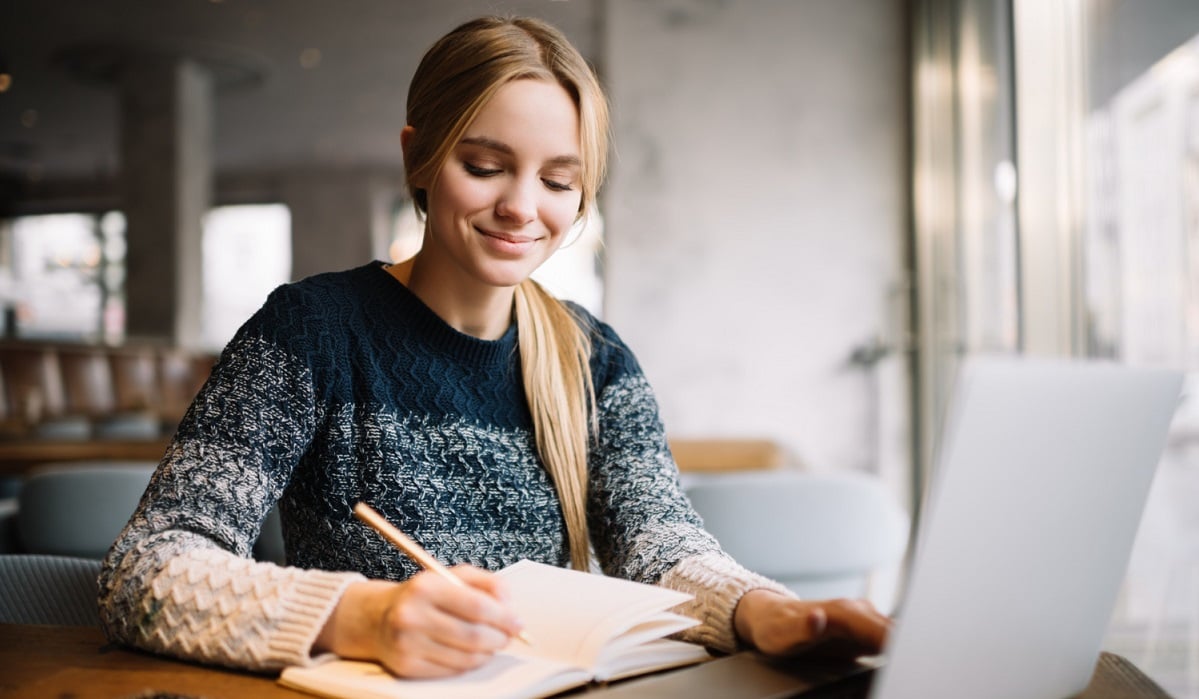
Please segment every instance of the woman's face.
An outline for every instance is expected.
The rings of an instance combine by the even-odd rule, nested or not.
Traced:
[[[486,103],[446,162],[428,192],[428,221],[422,257],[435,256],[442,272],[495,287],[512,287],[523,281],[556,250],[576,220],[581,200],[581,168],[579,120],[575,104],[562,86],[548,81],[524,79],[507,83]]]

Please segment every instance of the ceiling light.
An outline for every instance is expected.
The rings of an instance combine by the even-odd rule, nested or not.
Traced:
[[[318,67],[322,60],[322,55],[320,50],[315,48],[307,48],[300,54],[299,61],[302,68],[307,69],[314,69]]]

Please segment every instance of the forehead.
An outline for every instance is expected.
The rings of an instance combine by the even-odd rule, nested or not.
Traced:
[[[568,92],[556,82],[533,79],[518,79],[505,84],[486,102],[464,133],[464,139],[483,139],[504,144],[518,154],[545,158],[578,157],[580,150],[580,135],[578,110]]]

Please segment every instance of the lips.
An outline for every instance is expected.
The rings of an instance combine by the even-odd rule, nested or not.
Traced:
[[[524,255],[532,249],[538,240],[534,237],[516,233],[489,230],[476,227],[475,230],[480,233],[487,248],[491,250],[496,254],[507,257],[516,257]]]
[[[476,230],[485,236],[512,244],[527,244],[535,242],[535,238],[525,235],[489,230],[476,227]]]

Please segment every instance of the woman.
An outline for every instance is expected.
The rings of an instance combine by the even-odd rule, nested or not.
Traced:
[[[306,662],[319,652],[377,660],[399,675],[434,678],[478,667],[521,630],[492,571],[523,558],[586,569],[593,554],[606,573],[691,592],[696,598],[683,611],[702,623],[681,636],[724,652],[751,645],[769,653],[787,653],[826,639],[848,641],[856,652],[874,652],[882,643],[888,621],[863,603],[798,601],[779,585],[739,567],[707,535],[681,492],[653,395],[633,356],[612,329],[576,306],[560,303],[528,278],[591,209],[604,172],[607,125],[606,101],[591,69],[558,31],[537,20],[485,18],[460,26],[429,49],[412,81],[402,139],[410,193],[426,220],[423,248],[415,257],[394,266],[377,263],[280,287],[238,332],[185,417],[137,511],[105,560],[100,599],[104,627],[112,639],[186,658],[264,671]],[[368,503],[455,569],[469,585],[463,590],[418,569],[350,515],[357,501]],[[290,568],[252,562],[247,556],[267,511],[279,501]]]

